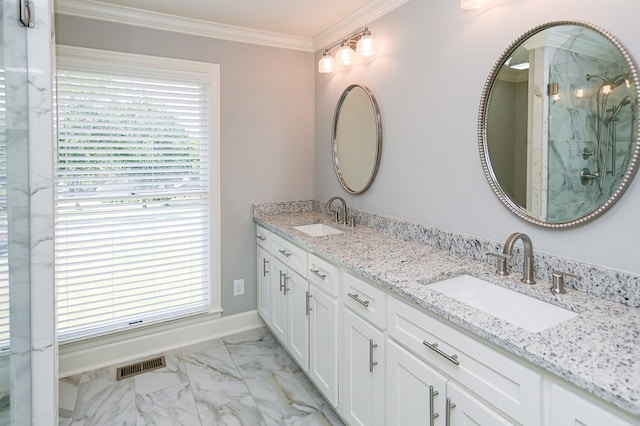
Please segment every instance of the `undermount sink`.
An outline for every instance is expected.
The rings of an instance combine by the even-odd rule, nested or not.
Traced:
[[[577,313],[499,286],[478,278],[468,275],[461,275],[456,277],[429,284],[429,288],[446,295],[529,331],[536,333],[579,315]]]
[[[306,234],[312,236],[317,237],[338,234],[343,233],[344,231],[330,226],[323,223],[316,223],[307,225],[295,226],[293,228]]]

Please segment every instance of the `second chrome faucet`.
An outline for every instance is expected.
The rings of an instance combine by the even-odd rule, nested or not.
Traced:
[[[517,232],[510,235],[505,242],[503,253],[511,256],[514,244],[521,239],[524,247],[524,256],[523,277],[521,281],[528,284],[535,284],[533,258],[533,248],[531,240],[526,234]]]
[[[335,197],[331,197],[327,203],[327,208],[329,212],[333,211],[331,208],[333,201],[337,200],[341,202],[343,211],[343,218],[342,223],[346,225],[348,222],[348,213],[347,209],[346,202],[343,198],[338,196],[333,196]],[[335,219],[336,222],[340,222],[339,215],[339,211],[335,211],[336,214]]]

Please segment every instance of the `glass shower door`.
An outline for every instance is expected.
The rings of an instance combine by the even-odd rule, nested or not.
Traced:
[[[0,425],[27,425],[31,423],[31,351],[30,308],[31,302],[29,268],[30,261],[29,248],[29,196],[28,167],[28,94],[26,28],[19,22],[20,0],[0,0]]]

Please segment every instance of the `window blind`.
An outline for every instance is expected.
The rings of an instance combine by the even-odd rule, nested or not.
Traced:
[[[56,196],[55,275],[57,290],[57,328],[61,342],[207,311],[209,304],[209,195],[208,110],[207,85],[152,78],[58,69],[57,80],[58,159],[56,170]]]
[[[6,93],[5,70],[0,68],[0,124],[0,166],[0,351],[9,349],[10,343],[10,299],[9,278],[8,255],[8,227],[7,204],[7,150],[6,127],[7,122],[6,105]]]

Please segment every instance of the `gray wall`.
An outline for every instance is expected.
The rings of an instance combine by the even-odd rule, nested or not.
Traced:
[[[314,86],[314,59],[312,53],[215,40],[64,16],[56,16],[56,40],[61,44],[191,60],[220,64],[220,86],[221,224],[222,304],[225,315],[251,310],[256,308],[255,236],[251,214],[251,204],[257,202],[312,198],[314,194],[313,170]],[[245,278],[245,296],[234,298],[232,281],[240,278]]]
[[[586,21],[607,29],[627,47],[636,60],[640,60],[640,39],[637,32],[637,20],[640,16],[640,1],[612,0],[605,7],[599,0],[495,0],[492,6],[476,11],[461,11],[457,1],[429,1],[413,0],[369,25],[371,31],[381,44],[380,53],[374,60],[337,74],[316,76],[316,128],[315,167],[316,197],[323,200],[335,195],[344,196],[350,206],[404,218],[458,232],[501,242],[512,232],[521,231],[531,235],[535,250],[640,274],[638,212],[640,208],[640,178],[636,178],[622,199],[603,216],[579,228],[561,231],[544,229],[522,221],[502,206],[485,179],[481,166],[476,137],[477,111],[484,83],[494,63],[511,42],[526,31],[545,22],[566,19]],[[332,114],[341,92],[352,83],[364,84],[374,92],[381,110],[384,137],[381,164],[376,181],[366,194],[351,197],[338,184],[330,159],[330,135]]]

